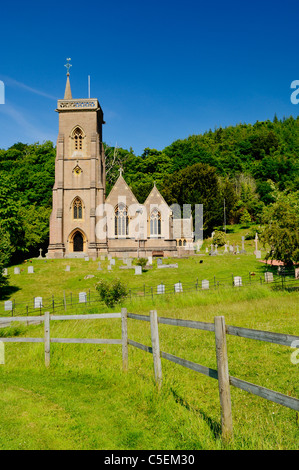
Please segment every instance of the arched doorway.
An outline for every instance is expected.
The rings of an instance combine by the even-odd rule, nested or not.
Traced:
[[[74,234],[73,239],[73,251],[76,252],[83,252],[83,237],[81,232],[78,231]]]

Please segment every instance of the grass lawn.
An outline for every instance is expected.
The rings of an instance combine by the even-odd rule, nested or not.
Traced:
[[[5,364],[0,366],[0,449],[143,449],[147,450],[240,449],[279,449],[294,450],[298,448],[298,415],[295,411],[231,387],[234,439],[228,446],[222,442],[218,381],[162,359],[163,385],[159,393],[154,382],[152,354],[129,347],[129,371],[123,374],[121,360],[121,346],[115,345],[51,344],[51,368],[45,369],[43,343],[5,343]],[[141,293],[127,298],[123,304],[130,312],[146,314],[152,309],[156,309],[159,316],[164,316],[213,322],[215,315],[224,315],[226,324],[295,335],[299,336],[298,309],[299,292],[274,289],[257,281],[264,276],[265,266],[253,257],[254,241],[247,241],[246,246],[247,255],[221,255],[213,257],[203,254],[189,259],[165,260],[178,263],[178,269],[158,269],[155,261],[153,268],[139,276],[134,276],[134,271],[118,269],[124,264],[118,259],[112,273],[106,271],[107,261],[102,262],[103,271],[97,271],[98,261],[70,260],[32,260],[35,274],[27,274],[27,264],[21,265],[21,275],[14,275],[10,266],[10,288],[6,293],[6,298],[13,298],[22,306],[37,296],[56,299],[83,291],[94,293],[97,279],[119,277],[133,293]],[[291,348],[236,337],[227,336],[230,375],[279,392],[298,398],[298,365],[291,362]],[[159,324],[161,350],[212,368],[216,370],[215,342],[213,333]],[[51,337],[121,338],[120,319],[100,320],[51,322]],[[147,345],[151,344],[149,323],[128,319],[129,338]],[[144,298],[142,293],[162,282],[169,287],[180,280],[185,287],[192,282],[193,289],[180,294],[148,295]],[[30,326],[15,324],[12,328],[0,329],[0,335],[43,336],[43,325]],[[92,303],[80,307],[67,305],[67,313],[112,311],[103,305]],[[240,288],[217,285],[217,280],[230,279],[233,274],[249,281]],[[210,279],[212,288],[208,291],[194,290],[196,279]],[[71,265],[71,272],[65,272],[65,265]],[[256,281],[249,277],[254,271]],[[84,279],[90,273],[96,277]],[[113,311],[121,311],[119,305]]]

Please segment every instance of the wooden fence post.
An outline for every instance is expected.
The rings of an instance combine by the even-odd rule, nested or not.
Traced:
[[[44,317],[44,341],[45,361],[45,366],[48,367],[50,366],[50,314],[49,312],[45,312]]]
[[[152,347],[152,351],[154,364],[155,380],[157,384],[159,389],[161,388],[162,384],[162,371],[161,360],[159,340],[158,323],[157,310],[151,310],[150,313],[151,336]]]
[[[218,380],[221,409],[222,436],[225,441],[227,441],[231,439],[233,435],[232,412],[231,407],[231,401],[229,377],[228,366],[228,362],[226,340],[226,330],[224,316],[218,316],[214,318],[215,331],[216,353],[217,358]]]
[[[123,370],[126,371],[128,370],[128,339],[127,318],[127,309],[122,307],[121,311],[121,315],[122,343],[122,356]]]

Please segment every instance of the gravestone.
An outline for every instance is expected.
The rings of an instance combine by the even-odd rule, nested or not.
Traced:
[[[239,246],[237,245],[236,249],[236,253],[239,254]]]
[[[224,253],[228,253],[228,246],[226,243],[224,246]]]
[[[112,255],[110,254],[108,254],[108,260],[111,260],[112,259]]]
[[[132,260],[133,259],[129,258],[127,260],[127,265],[128,267],[132,267]]]
[[[104,261],[105,259],[105,255],[101,255],[100,257],[101,261]]]
[[[295,279],[299,279],[299,268],[296,268],[295,271]]]
[[[89,261],[89,257],[87,256],[86,255],[84,259],[86,260],[84,261]]]
[[[240,276],[236,276],[235,278],[234,276],[234,287],[237,287],[242,286],[242,278]]]
[[[65,269],[66,272],[70,272],[70,267],[68,264]]]
[[[42,297],[35,297],[34,300],[34,308],[39,308],[43,307],[42,302]]]
[[[165,292],[165,285],[161,284],[157,286],[157,294],[164,294]]]
[[[28,266],[28,271],[27,269],[28,273],[34,273],[34,267],[32,266]]]
[[[163,264],[162,259],[158,258],[157,261],[157,266],[159,266]]]
[[[176,293],[181,292],[183,292],[182,284],[180,283],[176,283],[174,286],[175,291]]]
[[[148,264],[151,265],[152,265],[152,260],[153,262],[152,257],[153,256],[149,256],[148,259]]]
[[[258,251],[258,235],[256,231],[255,240],[255,253],[254,251],[255,255]]]
[[[9,300],[7,301],[5,301],[4,304],[4,309],[5,311],[9,311],[13,310],[13,302]]]
[[[262,251],[259,250],[255,251],[256,259],[261,259],[261,252]]]
[[[274,278],[273,280],[273,273],[271,272],[265,272],[265,282],[273,282]]]
[[[244,247],[245,238],[246,237],[242,236],[242,247],[240,253],[246,253],[245,246]]]
[[[111,258],[113,259],[110,259],[110,265],[113,266],[115,265],[115,259]]]
[[[87,296],[86,292],[80,292],[79,295],[79,303],[86,303],[87,301]]]
[[[206,247],[206,253],[210,252],[209,251],[208,247]]]
[[[142,267],[140,266],[135,266],[135,275],[141,275],[142,273]]]
[[[20,268],[19,267],[15,267],[14,270],[14,274],[20,274]]]
[[[229,253],[233,253],[234,252],[234,248],[231,244],[229,247]]]
[[[209,289],[209,280],[202,280],[202,289]]]
[[[101,262],[98,262],[98,266],[97,270],[101,271],[102,270],[101,266]]]
[[[42,259],[42,250],[40,247],[39,251],[40,253],[38,259]]]
[[[6,268],[4,268],[2,272],[3,276],[7,276],[8,274],[8,269]]]
[[[110,272],[112,270],[112,266],[110,265],[108,265],[107,268]]]

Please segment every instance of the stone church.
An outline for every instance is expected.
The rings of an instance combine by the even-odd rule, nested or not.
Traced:
[[[72,95],[68,68],[64,99],[58,100],[57,109],[59,120],[52,211],[50,218],[50,239],[47,258],[95,257],[108,253],[115,257],[179,256],[193,253],[193,224],[191,216],[184,219],[174,217],[173,210],[168,206],[155,185],[144,203],[140,204],[127,184],[120,168],[120,174],[114,186],[106,198],[105,159],[102,130],[105,123],[102,109],[97,99],[73,99]]]

